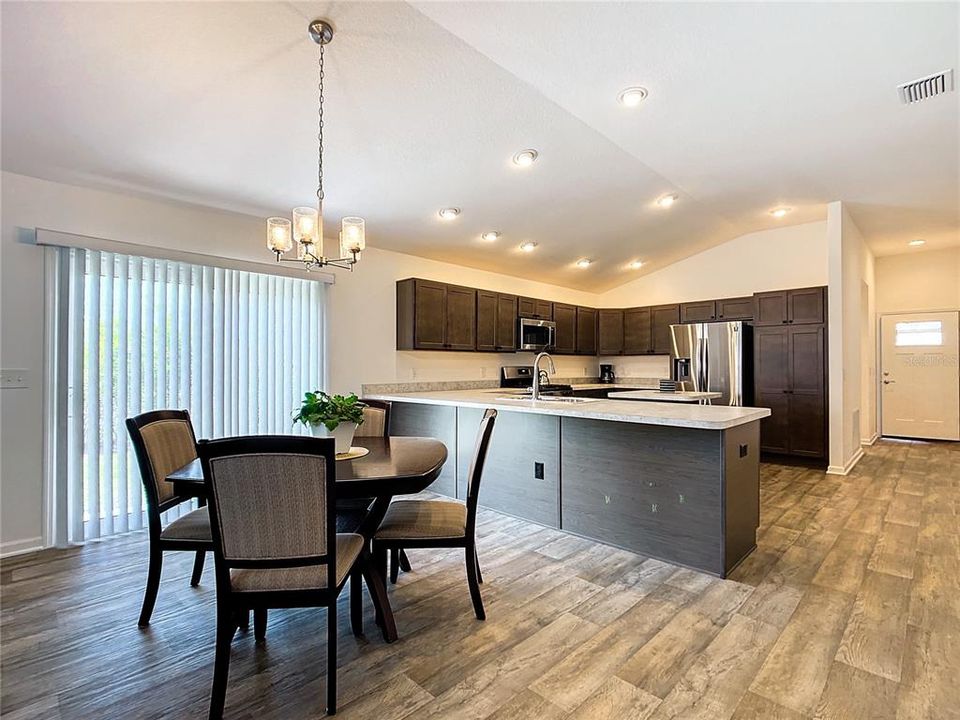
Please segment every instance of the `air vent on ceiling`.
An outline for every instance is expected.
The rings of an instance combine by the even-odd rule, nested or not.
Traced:
[[[897,86],[900,99],[903,104],[913,104],[947,92],[951,92],[954,88],[953,68]]]

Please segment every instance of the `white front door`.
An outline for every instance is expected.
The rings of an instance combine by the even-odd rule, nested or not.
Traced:
[[[882,435],[917,438],[960,440],[960,349],[957,344],[960,333],[960,312],[938,312],[886,315],[881,318],[881,431]]]

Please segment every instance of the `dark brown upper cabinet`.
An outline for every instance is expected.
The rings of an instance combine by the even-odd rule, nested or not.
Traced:
[[[752,295],[747,297],[742,297],[719,299],[716,302],[717,316],[717,321],[753,320],[754,303]]]
[[[787,324],[817,324],[825,322],[825,287],[820,287],[758,293],[754,295],[754,326],[767,326]]]
[[[651,308],[651,323],[652,345],[651,351],[655,354],[671,354],[673,349],[672,336],[669,326],[680,323],[680,306],[676,304],[656,306]]]
[[[529,318],[547,320],[553,320],[553,302],[526,297],[520,297],[518,303],[518,316],[522,318]]]
[[[683,323],[692,323],[707,322],[715,320],[717,313],[716,302],[712,300],[708,301],[700,301],[688,303],[682,303],[680,306],[680,321]]]
[[[597,355],[597,310],[592,308],[582,307],[577,307],[577,325],[576,348],[577,354],[590,355]]]
[[[577,307],[560,303],[553,303],[553,320],[556,325],[556,336],[553,351],[558,354],[573,354],[577,352]]]
[[[476,350],[477,326],[477,293],[474,289],[417,279],[410,279],[397,282],[397,350]]]
[[[623,353],[624,347],[624,311],[619,309],[600,309],[598,313],[598,355],[619,355]]]
[[[516,350],[517,319],[517,296],[483,290],[477,290],[477,350],[484,352],[512,352]]]
[[[651,309],[647,307],[627,309],[623,311],[623,355],[632,355],[649,354],[652,350],[651,319]]]

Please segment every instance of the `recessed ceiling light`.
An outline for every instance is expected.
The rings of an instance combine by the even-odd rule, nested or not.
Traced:
[[[656,202],[657,205],[662,208],[668,208],[672,206],[678,199],[678,194],[672,193],[660,197]]]
[[[623,106],[631,108],[639,106],[645,100],[648,95],[647,89],[639,86],[627,88],[621,91],[618,96],[618,102]]]
[[[909,241],[908,244],[910,246],[920,246],[924,245],[926,241],[923,239],[914,239],[916,240]]]
[[[537,247],[538,243],[532,241],[528,241],[520,244],[519,249],[524,252],[531,252]]]
[[[793,209],[789,207],[778,207],[770,210],[770,214],[776,218],[781,218],[788,214]]]
[[[488,242],[492,242],[497,240],[501,237],[501,233],[498,231],[489,231],[485,232],[481,235],[481,239]]]
[[[643,266],[643,262],[639,260],[636,260],[631,262],[626,266],[630,269],[639,269]]]
[[[534,163],[538,158],[539,154],[537,150],[533,149],[526,149],[516,153],[513,157],[512,160],[514,164],[520,167],[528,167]]]
[[[441,219],[448,220],[452,220],[457,218],[461,212],[460,208],[456,207],[448,207],[440,210],[438,214]]]
[[[594,262],[590,259],[584,258],[576,261],[576,266],[580,268],[587,268]]]

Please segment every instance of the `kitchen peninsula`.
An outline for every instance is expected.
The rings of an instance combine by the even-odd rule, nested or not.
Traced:
[[[371,394],[369,398],[393,402],[391,434],[438,437],[447,444],[451,459],[431,490],[450,496],[465,498],[467,470],[476,428],[484,408],[492,407],[501,411],[487,459],[480,496],[481,505],[608,544],[724,577],[755,548],[759,514],[759,421],[770,414],[768,409],[576,398],[529,399],[512,396],[501,389],[451,391]]]

